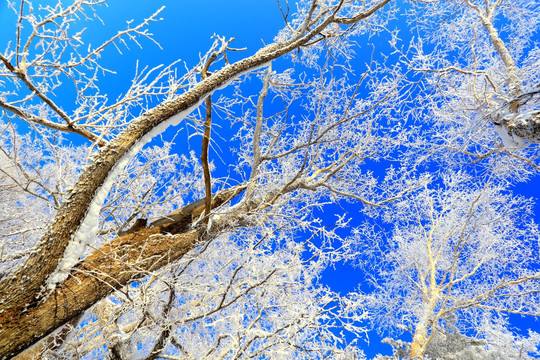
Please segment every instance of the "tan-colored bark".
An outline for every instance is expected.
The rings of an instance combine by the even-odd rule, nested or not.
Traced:
[[[32,347],[26,349],[24,352],[20,353],[13,358],[13,360],[45,360],[49,359],[46,355],[49,351],[57,349],[65,340],[71,331],[77,324],[81,316],[76,316],[60,329],[52,334],[42,339]]]
[[[500,6],[500,1],[494,2],[491,6],[486,2],[485,8],[475,5],[469,0],[465,0],[468,6],[476,10],[483,26],[486,30],[494,48],[499,55],[504,65],[507,75],[507,83],[510,90],[510,95],[515,97],[522,93],[522,85],[519,76],[519,70],[514,61],[507,47],[500,37],[498,32],[493,23],[493,17],[497,8]],[[518,104],[514,103],[510,105],[511,112],[516,112]]]
[[[490,38],[492,44],[503,62],[506,71],[508,76],[507,81],[512,96],[518,96],[521,92],[521,82],[519,79],[519,71],[509,51],[504,43],[500,37],[497,30],[493,25],[490,19],[480,14],[480,18],[484,27],[487,31]]]
[[[149,271],[157,269],[179,258],[196,245],[200,234],[198,230],[192,230],[172,236],[161,234],[153,228],[144,229],[137,233],[125,235],[114,242],[97,251],[74,270],[72,276],[63,284],[55,289],[53,293],[43,302],[23,312],[5,312],[0,319],[3,325],[0,331],[0,355],[9,357],[14,355],[84,311],[109,293],[120,288],[131,280],[142,277]]]
[[[150,226],[133,233],[121,236],[95,251],[73,270],[70,277],[41,303],[32,305],[23,312],[16,309],[0,313],[0,358],[10,357],[15,355],[83,312],[95,303],[115,290],[119,289],[131,281],[146,276],[148,272],[156,270],[180,258],[191,249],[198,245],[204,230],[190,228],[193,220],[204,211],[205,200],[203,199],[186,206]],[[212,203],[214,208],[223,204],[244,190],[244,186],[238,186],[215,194]]]
[[[425,354],[427,346],[433,336],[433,330],[432,323],[434,316],[435,318],[434,312],[436,304],[437,304],[438,298],[432,298],[424,307],[424,312],[423,316],[416,325],[411,345],[410,354],[410,358],[423,358]],[[431,329],[431,333],[429,333],[430,327]]]
[[[116,138],[100,149],[92,163],[83,170],[72,191],[64,200],[54,219],[34,251],[20,268],[0,282],[0,358],[14,355],[71,319],[114,289],[119,288],[137,276],[141,276],[145,272],[134,271],[132,263],[124,263],[136,259],[138,268],[147,270],[158,268],[181,256],[197,241],[199,233],[191,231],[169,238],[159,233],[157,225],[150,229],[121,237],[113,244],[121,247],[105,247],[86,259],[65,283],[58,287],[51,296],[45,297],[43,289],[49,276],[54,272],[63,256],[65,249],[84,219],[95,195],[115,166],[141,138],[173,116],[199,103],[215,90],[243,73],[259,67],[308,43],[334,22],[348,24],[347,20],[336,16],[343,2],[332,12],[326,11],[306,20],[294,37],[287,41],[268,45],[253,55],[219,70],[176,98],[164,102],[135,119]],[[381,2],[354,17],[354,22],[364,19],[392,0],[382,0]]]
[[[411,345],[410,356],[411,359],[418,358],[418,357],[422,358],[425,352],[425,347],[427,336],[427,329],[423,329],[423,331],[420,331],[416,332]]]
[[[410,352],[410,358],[423,358],[425,354],[427,346],[434,335],[434,325],[437,321],[438,316],[434,311],[440,299],[440,288],[437,282],[437,264],[439,260],[440,252],[434,249],[434,235],[439,227],[442,219],[439,217],[437,218],[432,218],[432,227],[427,234],[426,239],[426,246],[429,263],[429,267],[426,275],[422,282],[424,285],[422,289],[423,297],[423,309],[417,324],[415,326]]]

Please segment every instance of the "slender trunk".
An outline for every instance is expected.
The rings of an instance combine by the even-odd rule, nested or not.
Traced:
[[[422,314],[415,328],[412,341],[410,353],[410,357],[413,358],[417,357],[422,358],[425,354],[427,346],[434,334],[433,324],[435,308],[439,299],[437,292],[432,292],[430,299],[424,306]]]
[[[501,59],[503,63],[508,76],[507,81],[511,96],[517,96],[522,93],[521,82],[519,79],[519,71],[509,51],[499,35],[497,29],[493,25],[492,20],[481,14],[480,15],[480,19],[484,27],[487,31],[491,42]],[[517,110],[516,108],[511,110]]]
[[[208,217],[210,213],[211,209],[211,200],[212,196],[211,191],[212,186],[211,183],[211,175],[209,167],[208,151],[210,142],[212,121],[212,103],[211,96],[208,96],[205,101],[206,109],[206,116],[204,124],[204,133],[202,141],[202,145],[201,160],[203,169],[205,189],[205,206],[204,217],[205,215],[204,223],[208,225]]]

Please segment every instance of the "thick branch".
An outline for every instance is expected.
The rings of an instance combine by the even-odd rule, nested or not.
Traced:
[[[45,301],[33,305],[23,312],[14,309],[0,314],[0,358],[10,357],[15,355],[82,313],[102,298],[132,281],[175,261],[199,244],[202,234],[201,229],[191,229],[192,220],[204,211],[204,199],[188,205],[164,218],[153,223],[150,228],[145,228],[133,233],[119,237],[96,251],[75,268],[66,282],[55,289]],[[244,190],[245,186],[238,186],[216,193],[212,202],[214,208],[224,204]]]
[[[145,229],[133,234],[129,234],[119,238],[112,243],[98,250],[73,271],[72,276],[63,284],[55,289],[53,293],[42,303],[29,309],[22,313],[14,312],[8,312],[1,315],[0,320],[3,324],[0,330],[0,356],[7,357],[13,356],[73,318],[113,291],[120,288],[132,280],[145,276],[147,272],[158,269],[181,257],[196,245],[201,235],[198,230],[191,230],[177,235],[171,236],[160,234],[159,227],[150,229]]]
[[[519,79],[519,71],[508,49],[500,37],[491,20],[491,17],[486,17],[479,10],[479,17],[490,38],[492,44],[502,60],[508,75],[507,84],[508,82],[512,97],[521,94],[521,83]]]
[[[11,330],[22,332],[26,339],[18,341],[17,350],[12,350],[6,339],[14,340],[18,337],[0,335],[3,347],[0,356],[13,353],[35,340],[38,333],[44,334],[53,330],[61,321],[56,320],[61,316],[66,321],[73,317],[73,311],[63,307],[71,301],[79,313],[98,300],[98,296],[90,293],[89,300],[83,300],[84,287],[80,288],[71,278],[59,288],[65,293],[57,290],[48,298],[38,298],[49,276],[53,273],[64,256],[64,252],[75,233],[82,223],[95,196],[111,172],[139,142],[144,137],[150,135],[153,130],[177,114],[195,107],[214,91],[244,73],[255,69],[306,44],[335,20],[336,11],[319,22],[313,28],[301,27],[305,32],[287,41],[275,43],[265,47],[253,55],[217,71],[178,97],[165,101],[132,121],[129,126],[114,139],[101,149],[92,163],[83,170],[78,180],[58,211],[52,223],[34,251],[18,270],[0,282],[0,328],[3,333],[17,324],[19,330]],[[25,321],[33,319],[35,323],[42,323],[36,309],[42,309],[43,304],[57,303],[62,302],[62,308],[55,307],[56,314],[50,318],[43,318],[45,322],[55,321],[46,332],[41,328],[36,328],[30,338],[24,334],[31,333],[29,326],[25,332]],[[125,269],[118,275],[123,280],[112,283],[115,288],[128,281],[133,274]],[[194,240],[188,236],[195,238],[197,234],[177,236],[172,240],[163,238],[163,241],[182,242]],[[145,257],[156,255],[147,254],[139,257],[141,262],[152,268],[155,261],[170,261],[151,259],[150,264]],[[168,247],[159,248],[159,244],[154,244],[170,259],[172,250]],[[135,237],[134,242],[139,237],[129,234],[122,238]],[[153,243],[148,237],[141,240]],[[148,236],[158,233],[147,233]],[[30,312],[35,315],[29,317]],[[169,244],[178,247],[181,245]],[[84,306],[79,303],[84,302]]]

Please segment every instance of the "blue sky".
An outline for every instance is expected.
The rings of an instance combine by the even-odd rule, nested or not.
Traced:
[[[114,70],[117,74],[109,74],[100,81],[102,89],[109,89],[109,97],[113,99],[126,90],[134,74],[137,60],[140,67],[145,66],[152,67],[162,64],[166,65],[179,59],[184,60],[189,68],[196,64],[200,54],[204,54],[212,43],[214,34],[237,38],[232,47],[248,47],[245,52],[232,55],[237,57],[251,55],[264,44],[270,43],[284,23],[275,0],[205,0],[189,1],[167,0],[160,1],[142,0],[111,0],[107,8],[101,6],[99,13],[105,24],[97,22],[87,23],[88,31],[86,41],[98,44],[108,35],[125,27],[125,21],[133,19],[135,24],[151,14],[163,5],[167,6],[160,16],[164,20],[151,25],[150,30],[163,49],[145,39],[141,39],[142,50],[135,44],[129,43],[130,50],[121,47],[122,56],[112,47],[105,51],[102,56],[104,66]],[[345,265],[327,271],[323,280],[335,290],[344,292],[353,290],[357,285],[359,270]],[[528,196],[539,198],[540,190],[535,182],[530,182],[526,186],[520,185],[518,192]],[[372,335],[371,347],[366,348],[367,355],[373,355],[380,351],[388,352],[389,346],[385,345],[375,346],[378,342]],[[7,42],[15,39],[15,34],[3,31],[0,34],[0,49],[5,49]],[[7,23],[14,13],[3,5],[0,9],[0,24]],[[226,161],[232,154],[228,152],[226,146],[222,146],[223,152],[220,156]],[[253,81],[254,91],[258,91],[261,82]],[[540,325],[535,323],[528,325],[540,332]],[[211,152],[211,156],[219,169],[218,158]],[[195,139],[192,147],[198,149],[198,144]],[[187,150],[179,145],[178,152]],[[63,102],[67,108],[70,102]],[[536,214],[540,214],[538,205]],[[65,95],[59,92],[58,96]],[[360,55],[365,57],[368,53]],[[226,130],[222,135],[226,136]]]
[[[151,1],[140,1],[134,2],[117,0],[110,3],[108,11],[103,11],[103,20],[112,28],[122,28],[123,24],[119,19],[135,19],[135,22],[149,15],[163,4],[167,7],[160,15],[165,20],[154,24],[150,28],[163,49],[159,48],[150,42],[143,40],[144,50],[133,45],[120,58],[115,50],[111,49],[104,57],[118,73],[105,80],[111,82],[105,86],[118,93],[123,90],[122,85],[127,86],[133,74],[136,60],[142,65],[154,66],[160,64],[167,64],[181,58],[190,67],[197,63],[200,54],[204,54],[212,43],[211,36],[215,34],[237,38],[232,47],[247,47],[247,51],[230,55],[239,57],[250,55],[256,51],[264,44],[270,43],[284,23],[275,1],[234,0],[226,1],[218,0],[184,1],[165,0],[161,2]],[[342,265],[324,272],[323,281],[337,291],[346,292],[355,290],[361,277],[361,271],[348,265]],[[389,354],[390,349],[389,345],[380,344],[380,340],[375,333],[370,333],[370,343],[365,345],[365,352],[369,357],[381,352]],[[534,181],[518,186],[517,192],[526,196],[539,197],[540,190]],[[354,62],[359,68],[363,67],[371,54],[372,46],[363,46]],[[380,58],[380,51],[390,50],[386,39],[376,37],[369,40],[377,44],[377,50],[373,55]],[[540,332],[539,322],[531,323],[516,317],[512,317],[516,325],[523,329],[530,328]],[[214,159],[217,169],[215,175],[225,175],[220,170],[226,171],[226,166],[220,163],[215,153],[211,152],[210,156]],[[394,22],[393,26],[401,26],[400,38],[405,39],[410,36],[404,23]],[[226,161],[232,154],[227,151],[226,142],[220,144],[222,152],[218,155]],[[260,81],[252,81],[253,91],[258,92],[260,88]],[[199,150],[198,140],[190,141],[190,147]],[[227,131],[224,124],[220,134],[226,138]],[[328,213],[328,222],[335,220],[333,214]],[[276,61],[274,66],[280,66],[285,62]],[[351,216],[355,214],[355,209],[349,209]],[[537,214],[540,214],[540,208],[537,204]]]

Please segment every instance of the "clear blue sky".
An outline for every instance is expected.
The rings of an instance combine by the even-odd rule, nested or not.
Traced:
[[[163,49],[145,39],[141,39],[142,50],[135,44],[129,43],[130,50],[121,47],[123,55],[119,56],[118,52],[112,47],[103,53],[103,65],[117,72],[101,80],[102,89],[110,89],[109,97],[113,99],[128,88],[135,70],[137,60],[141,66],[153,67],[160,64],[166,65],[181,58],[190,67],[196,64],[200,54],[204,54],[212,43],[211,35],[215,34],[237,38],[232,47],[247,47],[248,51],[235,55],[240,56],[252,54],[264,44],[270,43],[284,23],[275,0],[198,0],[194,1],[170,0],[157,1],[153,0],[111,0],[107,8],[102,6],[99,13],[106,25],[96,22],[88,23],[88,36],[86,40],[95,44],[99,43],[112,33],[125,28],[125,21],[133,19],[136,24],[162,6],[167,6],[160,16],[164,20],[151,25],[150,30]],[[346,265],[326,272],[323,280],[337,291],[350,291],[358,285],[359,270]],[[527,196],[540,197],[540,188],[533,182],[525,186],[521,186],[519,192]],[[15,29],[11,32],[6,32],[4,28],[0,33],[0,49],[5,49],[7,42],[15,40]],[[379,340],[372,337],[371,346],[365,350],[368,355],[373,355],[379,351],[388,351],[389,345],[375,346]],[[12,11],[3,4],[0,8],[0,24],[6,24],[14,16]],[[229,155],[226,150],[221,156],[226,160]],[[528,325],[540,330],[540,326],[536,323]],[[212,157],[219,168],[218,158]],[[69,102],[64,102],[65,106],[69,108]],[[540,214],[538,205],[536,214]]]

